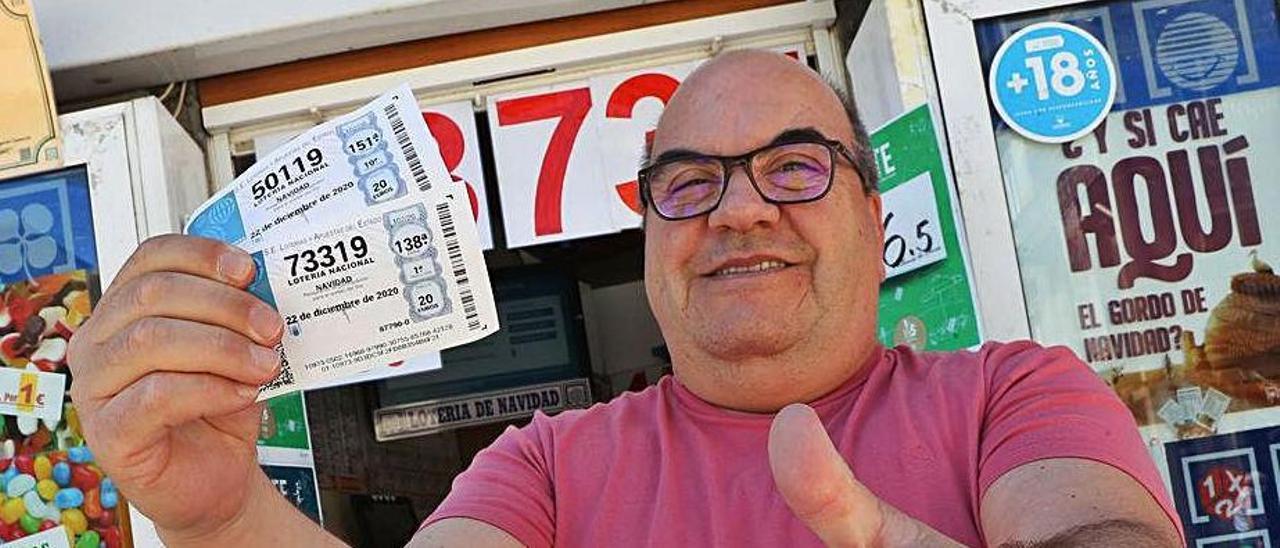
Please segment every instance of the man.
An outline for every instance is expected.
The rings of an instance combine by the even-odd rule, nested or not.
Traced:
[[[779,54],[751,51],[722,54],[691,75],[671,100],[656,130],[652,158],[641,177],[646,204],[646,290],[672,356],[675,376],[641,393],[509,430],[477,457],[410,545],[669,545],[1008,546],[1179,545],[1177,519],[1128,412],[1091,371],[1063,349],[1046,350],[1029,343],[989,344],[977,353],[923,354],[881,347],[875,340],[876,299],[882,277],[880,207],[865,134],[854,114],[814,72]],[[242,290],[253,270],[246,256],[214,242],[175,236],[149,241],[135,254],[72,344],[71,359],[84,428],[104,467],[171,545],[315,545],[334,542],[275,493],[254,464],[255,386],[271,377],[277,366],[271,348],[283,330],[277,315]]]

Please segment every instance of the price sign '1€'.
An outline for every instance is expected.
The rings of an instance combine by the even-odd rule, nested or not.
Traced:
[[[926,172],[882,194],[884,237],[883,261],[886,269],[886,279],[918,269],[945,259],[947,254],[940,226],[937,202],[930,174]]]

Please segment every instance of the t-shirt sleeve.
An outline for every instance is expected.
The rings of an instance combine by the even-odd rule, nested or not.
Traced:
[[[1141,438],[1131,413],[1100,377],[1065,347],[1044,348],[1030,341],[1005,344],[991,344],[982,349],[987,375],[987,397],[979,459],[979,497],[1003,474],[1026,463],[1048,458],[1083,458],[1107,464],[1128,474],[1141,484],[1160,505],[1180,532],[1181,526],[1161,477]]]
[[[522,428],[508,427],[490,446],[478,452],[468,469],[455,478],[450,493],[435,511],[423,522],[422,527],[447,518],[468,518],[484,522],[504,530],[526,546],[535,547],[551,546],[554,538],[554,490],[545,451],[544,437],[552,435],[546,416],[536,412],[532,423]]]

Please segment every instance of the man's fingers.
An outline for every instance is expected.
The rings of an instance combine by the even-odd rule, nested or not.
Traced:
[[[92,399],[107,398],[155,371],[214,374],[248,385],[256,386],[272,379],[279,367],[279,356],[275,349],[262,346],[229,329],[190,321],[169,318],[145,317],[130,324],[97,347],[98,351],[112,357],[109,362],[79,367],[74,372],[76,380],[73,386],[76,399]]]
[[[160,371],[151,373],[125,388],[104,404],[95,415],[95,428],[88,430],[96,434],[89,442],[95,447],[107,443],[102,452],[115,455],[133,455],[139,453],[138,448],[154,445],[170,428],[180,426],[202,418],[214,419],[234,416],[247,408],[252,408],[258,392],[258,386],[240,383],[215,375],[200,373],[180,373]],[[128,448],[109,444],[129,444]]]
[[[180,272],[219,281],[239,287],[244,287],[252,280],[254,269],[252,258],[245,252],[227,244],[206,238],[174,234],[168,234],[151,238],[143,242],[122,268],[113,281],[112,287],[124,284],[137,277],[150,272]]]
[[[878,500],[856,480],[843,458],[835,448],[816,413],[805,404],[792,404],[778,413],[774,420],[770,431],[768,447],[771,468],[777,488],[795,515],[829,546],[863,546],[875,541],[880,532],[882,521]]]
[[[153,272],[113,286],[113,291],[105,297],[96,314],[90,318],[93,342],[100,343],[113,336],[130,324],[144,317],[163,317],[188,320],[227,328],[252,338],[261,345],[274,346],[283,332],[283,323],[279,314],[268,305],[247,292],[224,283],[193,275],[173,272]]]

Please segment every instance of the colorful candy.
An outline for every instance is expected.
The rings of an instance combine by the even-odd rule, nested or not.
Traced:
[[[73,548],[99,548],[100,537],[98,533],[95,531],[90,530],[79,536]]]
[[[75,464],[71,466],[72,470],[71,484],[82,491],[86,492],[97,487],[99,483],[100,479],[99,475],[84,465]]]
[[[102,528],[108,528],[114,526],[116,523],[114,510],[104,509],[98,519],[94,521],[95,527],[100,529],[100,533],[102,533]]]
[[[0,522],[0,539],[7,541],[17,540],[23,533],[20,527],[17,523],[11,524]]]
[[[76,446],[78,447],[73,447],[68,450],[68,457],[71,462],[81,464],[88,463],[93,460],[93,456],[90,450],[85,446]]]
[[[39,529],[41,520],[29,514],[24,514],[19,520],[19,524],[23,531],[24,531],[28,534],[36,533]]]
[[[119,531],[116,527],[108,527],[95,530],[100,534],[102,541],[105,545],[105,548],[121,548],[122,544],[121,539],[121,535]]]
[[[34,477],[25,473],[19,474],[13,477],[6,483],[5,494],[11,498],[17,498],[22,496],[35,488],[36,482]]]
[[[52,501],[59,489],[58,485],[51,479],[42,479],[37,483],[36,490],[37,492],[42,499],[46,501]]]
[[[68,544],[74,548],[123,548],[123,541],[117,520],[117,509],[121,503],[121,497],[114,482],[93,462],[93,452],[82,444],[68,449],[38,453],[32,452],[52,442],[46,441],[30,445],[25,442],[20,451],[5,451],[9,446],[0,447],[0,544],[63,526],[67,534]],[[59,438],[56,443],[65,447],[66,440]],[[84,443],[78,440],[70,443]]]
[[[112,509],[116,507],[118,503],[118,492],[115,487],[113,481],[109,478],[104,478],[101,484],[100,503],[104,509]]]
[[[86,531],[88,527],[87,519],[79,509],[71,508],[62,511],[62,522],[72,534],[78,535]]]
[[[8,482],[19,474],[18,470],[12,464],[2,473],[0,473],[0,488],[7,487]]]
[[[56,520],[59,519],[59,514],[58,509],[49,505],[39,497],[38,493],[34,491],[29,491],[23,498],[24,505],[26,509],[27,514],[37,518],[44,518]]]
[[[69,487],[59,491],[55,497],[55,503],[59,509],[68,509],[80,507],[84,502],[84,494],[80,489],[73,487]]]
[[[18,521],[26,512],[25,504],[21,498],[13,498],[5,501],[0,507],[0,521],[11,525]]]
[[[69,463],[64,462],[59,462],[54,465],[52,471],[52,477],[57,484],[62,487],[65,487],[69,485],[71,480],[71,471]]]
[[[34,476],[39,480],[48,479],[52,477],[52,464],[48,457],[44,455],[36,456],[33,464],[34,472]]]
[[[33,457],[28,454],[14,456],[13,463],[19,473],[31,475],[34,475]]]
[[[96,487],[85,492],[84,497],[84,503],[82,509],[87,517],[91,520],[96,520],[101,516],[103,509],[100,503],[100,493]]]

